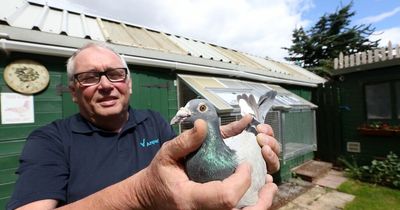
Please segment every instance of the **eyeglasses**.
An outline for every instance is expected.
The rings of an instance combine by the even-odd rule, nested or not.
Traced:
[[[74,74],[74,79],[78,81],[80,85],[85,86],[90,86],[98,84],[100,81],[102,76],[105,75],[107,79],[111,82],[121,82],[125,80],[126,80],[127,75],[128,71],[127,68],[110,68],[103,72],[95,71],[94,71],[85,72]]]

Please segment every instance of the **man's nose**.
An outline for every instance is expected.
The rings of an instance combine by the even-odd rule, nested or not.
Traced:
[[[110,81],[109,80],[106,76],[107,75],[101,75],[99,83],[99,87],[104,88],[108,88],[112,87],[112,82]]]

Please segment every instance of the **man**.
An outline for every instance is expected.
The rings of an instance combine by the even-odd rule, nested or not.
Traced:
[[[33,132],[28,138],[21,156],[19,174],[14,193],[8,205],[7,209],[52,209],[58,207],[62,209],[232,209],[250,185],[250,176],[251,170],[247,164],[241,164],[233,175],[222,181],[217,181],[201,184],[190,181],[184,172],[181,159],[199,147],[204,139],[206,126],[204,121],[196,121],[194,128],[176,137],[168,123],[157,113],[149,110],[145,111],[134,110],[129,107],[129,102],[132,86],[127,65],[123,58],[107,47],[97,44],[90,44],[78,50],[68,61],[67,68],[73,102],[78,104],[80,113],[65,119],[56,121]],[[261,133],[257,136],[269,168],[273,172],[279,169],[278,155],[279,147],[272,135],[272,129],[265,124],[258,128]],[[263,209],[271,205],[272,198],[277,189],[270,176],[268,176],[265,187],[260,190],[260,200],[254,208]],[[223,136],[228,137],[240,133],[252,119],[246,116],[240,121],[222,127]],[[147,146],[148,141],[154,142]]]

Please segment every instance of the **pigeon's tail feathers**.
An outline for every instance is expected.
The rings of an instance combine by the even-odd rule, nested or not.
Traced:
[[[237,96],[237,100],[239,104],[241,111],[241,115],[243,116],[247,114],[249,114],[256,118],[257,119],[259,115],[258,106],[256,101],[253,95],[251,93],[249,96],[245,94],[242,94]]]
[[[271,90],[269,91],[260,97],[258,104],[259,118],[256,119],[261,123],[264,123],[265,121],[266,116],[268,112],[272,106],[275,98],[277,94],[277,91],[273,90]]]

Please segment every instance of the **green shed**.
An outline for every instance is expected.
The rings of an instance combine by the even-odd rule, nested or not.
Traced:
[[[282,156],[282,170],[278,175],[284,180],[290,176],[290,169],[312,158],[316,147],[314,135],[315,129],[311,126],[315,123],[314,114],[317,107],[310,102],[312,93],[320,83],[325,83],[324,79],[297,66],[259,57],[220,46],[127,23],[77,11],[67,10],[56,5],[35,3],[28,0],[7,0],[0,2],[0,76],[1,112],[0,137],[0,206],[4,206],[11,194],[16,177],[15,172],[18,165],[18,159],[26,138],[33,129],[77,112],[77,108],[71,99],[67,86],[67,79],[65,64],[68,57],[78,48],[89,42],[104,42],[124,57],[130,69],[133,82],[133,92],[130,105],[135,108],[149,108],[159,111],[166,119],[170,119],[181,105],[190,97],[213,97],[221,102],[213,105],[220,106],[222,122],[226,123],[237,119],[237,112],[218,95],[218,90],[206,86],[212,77],[221,79],[225,82],[213,81],[221,86],[219,90],[230,90],[232,85],[239,91],[260,91],[259,86],[267,90],[269,86],[280,90],[282,98],[289,95],[302,103],[289,105],[291,110],[284,106],[276,106],[274,111],[280,112],[277,116],[284,118],[287,131],[281,132],[286,139],[296,141],[294,132],[305,132],[295,126],[306,117],[308,130],[300,143],[304,143],[306,149],[287,157]],[[49,76],[49,83],[39,92],[23,94],[11,85],[12,81],[6,81],[3,75],[11,69],[28,69],[35,76],[39,65]],[[185,82],[182,75],[186,75],[191,78],[198,77],[197,82],[205,88],[197,91],[196,86]],[[35,67],[28,66],[29,63],[39,63]],[[17,112],[17,108],[26,108],[21,112]],[[243,87],[251,83],[255,87]]]
[[[400,154],[400,48],[397,44],[396,48],[389,42],[387,47],[377,49],[344,56],[342,53],[339,58],[335,59],[335,70],[333,71],[334,79],[318,90],[319,93],[317,99],[320,106],[318,122],[319,133],[318,152],[317,156],[325,160],[333,162],[337,162],[337,158],[342,157],[353,158],[361,164],[369,164],[372,159],[380,159],[385,158],[390,151]]]

